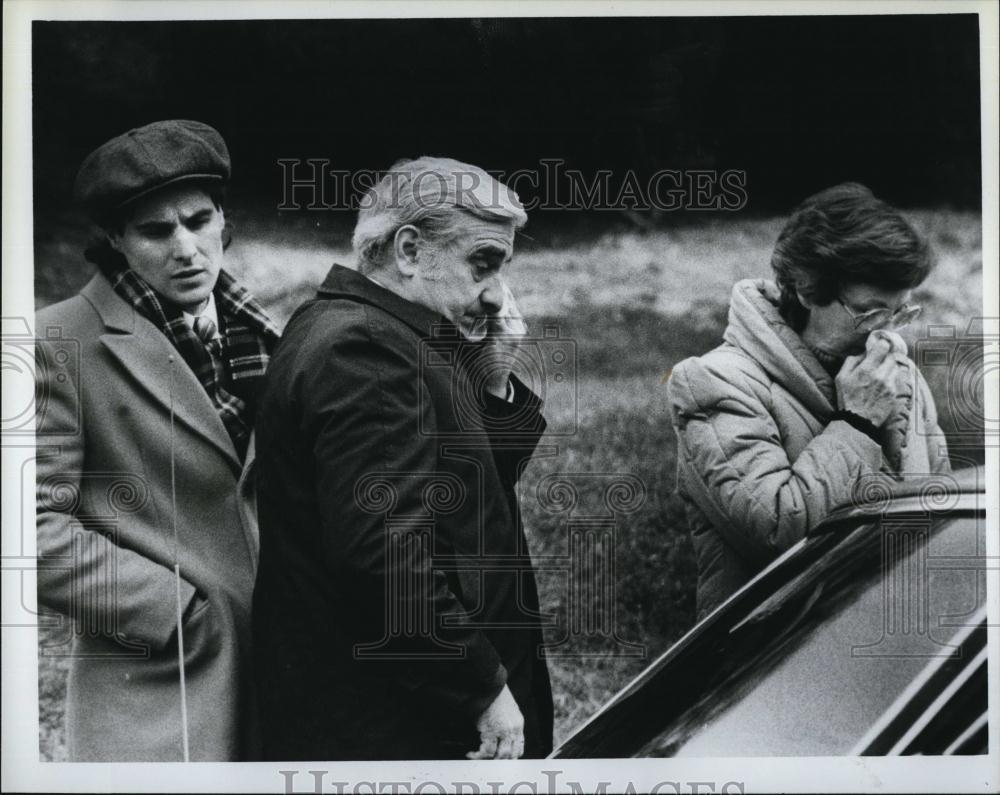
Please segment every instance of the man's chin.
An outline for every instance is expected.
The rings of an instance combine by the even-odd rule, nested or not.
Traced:
[[[179,306],[185,311],[194,314],[194,310],[199,309],[204,305],[212,291],[211,288],[186,291],[176,291],[174,295],[167,296],[172,302]]]

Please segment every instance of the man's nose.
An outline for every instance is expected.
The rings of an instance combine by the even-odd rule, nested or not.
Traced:
[[[188,230],[182,228],[174,235],[173,254],[174,258],[180,260],[191,260],[197,252],[195,235]]]
[[[499,277],[493,277],[485,287],[480,295],[480,302],[485,313],[488,314],[498,314],[503,307],[505,290],[503,280]]]

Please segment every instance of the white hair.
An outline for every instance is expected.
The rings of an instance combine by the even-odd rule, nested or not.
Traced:
[[[471,215],[487,221],[512,223],[516,230],[527,222],[526,213],[516,193],[478,167],[448,158],[424,156],[413,160],[403,160],[396,162],[380,181],[365,194],[353,235],[352,243],[361,273],[372,272],[380,267],[398,229],[406,225],[413,225],[430,241],[445,241],[458,231],[463,215]]]

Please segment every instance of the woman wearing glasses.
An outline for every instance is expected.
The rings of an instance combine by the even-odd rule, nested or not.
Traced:
[[[675,367],[668,388],[678,444],[678,489],[685,503],[698,561],[698,618],[704,617],[775,557],[799,540],[837,505],[849,502],[858,480],[882,471],[898,477],[948,471],[947,451],[927,385],[906,353],[902,339],[893,331],[915,320],[921,308],[911,304],[911,290],[925,280],[934,263],[927,245],[902,216],[860,184],[848,183],[828,189],[802,202],[781,232],[772,255],[773,280],[744,280],[734,286],[723,345],[700,357],[687,359]]]

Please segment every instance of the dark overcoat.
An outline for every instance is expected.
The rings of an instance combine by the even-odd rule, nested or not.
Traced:
[[[477,347],[461,341],[456,328],[428,309],[407,301],[352,270],[334,265],[315,299],[298,308],[272,358],[257,417],[257,487],[262,546],[254,603],[254,643],[266,757],[273,760],[458,758],[479,746],[476,720],[507,683],[525,718],[526,756],[543,756],[551,749],[552,701],[540,630],[536,584],[514,488],[544,429],[538,398],[517,381],[513,403],[484,394],[477,378]]]

